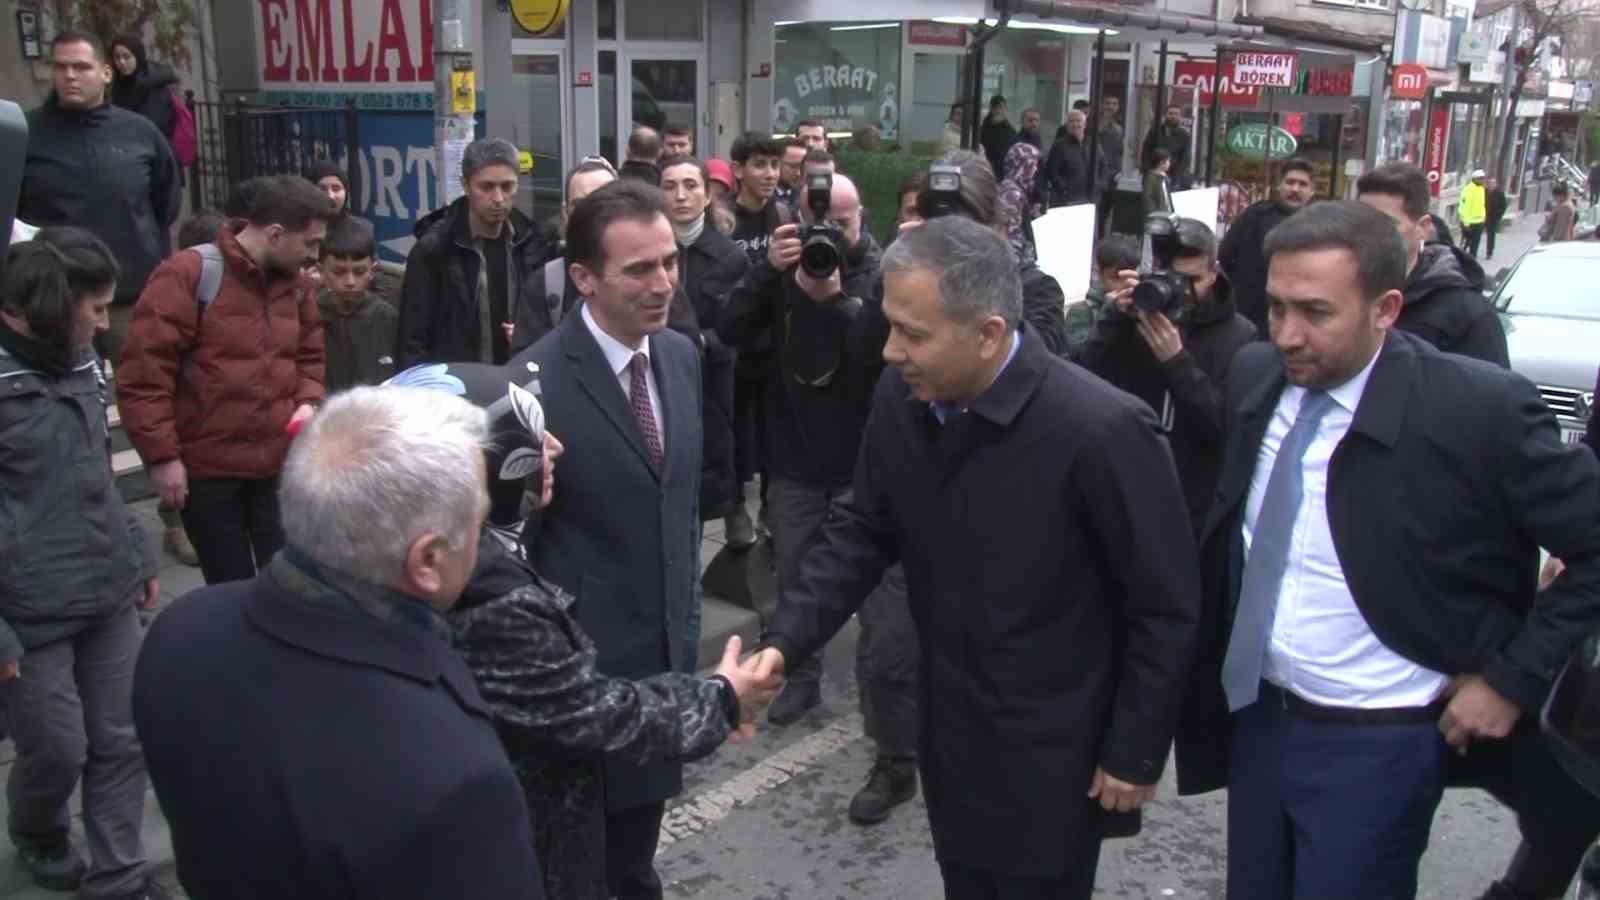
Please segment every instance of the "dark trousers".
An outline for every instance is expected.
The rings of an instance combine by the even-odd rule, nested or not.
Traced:
[[[771,361],[771,351],[740,351],[735,370],[732,429],[735,445],[735,463],[737,477],[741,485],[765,471],[766,404],[767,376]]]
[[[22,675],[0,687],[17,756],[7,784],[9,828],[14,839],[50,844],[67,838],[71,822],[70,798],[81,779],[83,820],[90,864],[79,897],[114,896],[135,891],[143,884],[145,859],[141,830],[147,781],[145,764],[132,719],[131,697],[134,669],[144,632],[131,596],[119,612],[67,638],[28,650],[20,662]]]
[[[866,600],[858,614],[861,631],[857,646],[856,671],[866,735],[875,741],[879,756],[907,759],[915,757],[920,730],[919,706],[920,642],[909,608],[903,567],[896,565],[886,571],[880,584]]]
[[[1234,715],[1229,785],[1227,898],[1233,900],[1411,900],[1416,896],[1420,858],[1427,846],[1432,820],[1443,790],[1447,748],[1433,720],[1397,726],[1316,722],[1284,707],[1281,700],[1264,688],[1261,700]]]
[[[1484,235],[1486,242],[1486,256],[1491,259],[1495,251],[1497,234],[1500,223],[1498,220],[1491,220],[1486,223],[1484,231]]]
[[[1473,742],[1464,756],[1451,755],[1447,771],[1448,785],[1482,788],[1516,813],[1523,842],[1501,883],[1522,897],[1543,898],[1561,895],[1572,878],[1586,851],[1600,836],[1600,801],[1576,783],[1551,753],[1535,716],[1524,715],[1506,740]]]
[[[767,497],[768,524],[772,534],[774,564],[780,609],[788,588],[797,583],[804,556],[818,540],[830,503],[847,492],[845,488],[820,487],[781,477],[775,477],[770,480]],[[786,677],[787,682],[816,683],[822,675],[821,651],[804,660],[786,661]]]
[[[618,900],[662,900],[663,888],[653,863],[666,803],[656,803],[617,811],[608,811],[606,815],[606,867],[609,892]]]
[[[267,479],[206,479],[190,481],[188,500],[181,513],[184,525],[199,558],[203,576],[207,585],[253,578],[260,567],[264,567],[284,544],[276,491],[277,478]]]
[[[1469,255],[1475,258],[1478,254],[1480,241],[1484,231],[1484,223],[1479,223],[1475,225],[1462,225],[1462,242]]]
[[[952,863],[940,862],[946,900],[1090,900],[1093,895],[1100,848],[1100,838],[1093,828],[1087,828],[1084,845],[1069,859],[1066,876],[1056,879],[1030,878],[1004,874]]]

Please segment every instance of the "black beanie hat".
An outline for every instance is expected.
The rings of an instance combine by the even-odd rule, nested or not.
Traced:
[[[322,179],[330,176],[337,177],[348,191],[347,171],[332,160],[315,160],[303,172],[303,177],[315,184],[319,184]]]

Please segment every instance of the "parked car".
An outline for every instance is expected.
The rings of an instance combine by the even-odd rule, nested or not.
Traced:
[[[1533,246],[1495,282],[1490,300],[1502,316],[1512,369],[1533,381],[1560,424],[1566,443],[1581,442],[1592,410],[1597,369],[1600,365],[1600,241],[1569,241]]]

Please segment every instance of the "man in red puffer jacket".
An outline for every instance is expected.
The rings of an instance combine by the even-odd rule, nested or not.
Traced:
[[[180,510],[208,584],[252,578],[283,544],[276,497],[277,477],[285,458],[292,428],[311,416],[324,397],[324,344],[313,284],[301,274],[302,267],[317,260],[319,244],[335,214],[324,193],[298,175],[261,179],[247,219],[232,221],[221,230],[216,243],[178,253],[155,271],[138,300],[119,376],[119,406],[126,431],[163,500]],[[221,262],[205,263],[206,253]]]

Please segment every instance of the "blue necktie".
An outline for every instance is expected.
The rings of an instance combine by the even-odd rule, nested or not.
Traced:
[[[1296,420],[1278,450],[1252,534],[1252,540],[1244,570],[1241,591],[1222,672],[1222,683],[1230,711],[1237,711],[1256,701],[1282,580],[1287,565],[1294,523],[1302,501],[1302,458],[1317,433],[1319,423],[1335,402],[1325,391],[1308,391],[1302,400]]]

